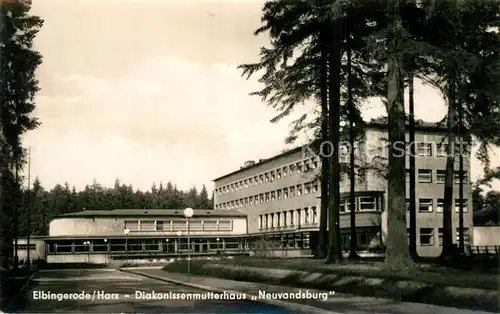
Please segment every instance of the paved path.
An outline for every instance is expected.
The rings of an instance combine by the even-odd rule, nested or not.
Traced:
[[[317,299],[299,300],[288,300],[291,302],[302,304],[339,313],[356,313],[360,314],[373,313],[404,314],[485,314],[490,312],[468,310],[417,303],[401,302],[391,300],[340,294],[331,295],[328,291],[309,289],[302,289],[289,287],[229,280],[205,277],[190,276],[189,283],[229,291],[236,291],[258,296],[259,291],[265,291],[269,293],[292,293],[309,291],[312,294],[316,293]],[[133,268],[126,271],[130,272],[182,282],[188,282],[187,275],[172,273],[168,273],[160,269],[140,269],[134,270]],[[328,295],[324,300],[318,297]]]
[[[291,314],[299,312],[246,300],[225,300],[203,299],[205,291],[175,284],[168,283],[136,275],[115,270],[42,270],[36,274],[29,289],[24,293],[16,298],[5,311],[12,313],[137,313],[261,313]],[[175,300],[169,299],[152,300],[137,296],[136,291],[147,293],[143,296],[151,296],[151,292],[156,292],[156,296],[177,297]],[[182,293],[190,294],[191,299],[182,299]],[[67,299],[72,294],[77,294],[71,299]],[[195,296],[199,299],[193,300],[191,296]]]

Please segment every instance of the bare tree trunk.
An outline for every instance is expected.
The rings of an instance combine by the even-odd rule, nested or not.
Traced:
[[[408,77],[409,81],[409,134],[410,154],[409,158],[410,172],[410,182],[409,186],[410,196],[410,201],[409,214],[410,220],[409,225],[410,229],[409,234],[409,245],[410,255],[414,260],[418,259],[417,245],[416,226],[416,180],[415,153],[416,155],[415,146],[415,127],[414,104],[414,80],[412,72]]]
[[[326,243],[327,235],[327,223],[329,199],[329,194],[330,170],[329,159],[325,155],[321,155],[321,178],[320,185],[321,193],[321,202],[320,221],[318,243],[316,253],[316,258],[325,258],[327,246]],[[327,32],[323,29],[320,35],[321,55],[320,73],[321,75],[320,81],[321,115],[321,134],[322,142],[325,143],[329,140],[328,125],[329,120],[328,111],[328,57]]]
[[[354,126],[355,112],[354,103],[352,97],[352,74],[351,61],[352,53],[350,45],[350,33],[348,33],[346,37],[347,51],[347,71],[348,75],[347,82],[348,93],[347,97],[349,114],[349,134],[350,170],[350,246],[349,259],[355,259],[359,258],[357,251],[356,217],[356,213],[355,188],[356,184],[355,169],[355,131]]]
[[[389,2],[389,8],[391,34],[388,39],[389,50],[388,69],[387,105],[388,113],[388,129],[390,146],[389,153],[388,186],[388,214],[387,212],[388,237],[386,243],[386,253],[385,262],[387,267],[400,270],[405,269],[413,265],[409,252],[407,236],[405,182],[405,150],[401,151],[401,144],[404,148],[405,138],[405,125],[404,100],[403,94],[404,90],[402,82],[402,59],[399,51],[400,45],[402,27],[399,12],[399,0],[393,0]]]
[[[458,132],[460,139],[459,162],[459,203],[460,201],[459,208],[459,254],[465,254],[464,231],[464,159],[463,161],[465,151],[464,148],[464,144],[463,115],[463,111],[462,104],[459,104],[459,123],[458,128],[459,128]]]
[[[446,173],[444,192],[443,226],[443,239],[442,252],[440,257],[445,260],[453,259],[455,248],[453,242],[452,217],[452,209],[454,182],[454,170],[456,146],[455,139],[455,92],[456,94],[454,80],[450,80],[448,91],[448,111],[447,118],[448,140],[447,154]]]
[[[332,42],[331,49],[329,74],[331,81],[330,80],[329,107],[329,129],[331,133],[331,141],[333,149],[331,160],[331,173],[332,173],[330,185],[330,214],[328,219],[329,233],[327,263],[339,263],[343,258],[340,238],[339,217],[340,190],[339,192],[340,171],[338,147],[340,140],[340,135],[339,131],[340,123],[340,95],[341,73],[342,40],[341,31],[342,33],[341,24],[338,19],[335,19],[333,27]]]

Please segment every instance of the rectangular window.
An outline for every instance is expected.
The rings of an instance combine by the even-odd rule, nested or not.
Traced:
[[[468,228],[464,228],[463,231],[464,244],[467,245],[470,243],[470,237],[469,230]],[[456,228],[456,240],[458,244],[459,240],[459,228]]]
[[[311,193],[311,184],[305,184],[305,188],[304,193],[307,194]]]
[[[376,198],[374,197],[360,197],[359,200],[359,211],[376,211]]]
[[[432,143],[418,143],[417,146],[417,155],[420,156],[428,157],[432,156]]]
[[[294,216],[294,212],[292,209],[290,212],[289,210],[290,224],[292,227],[295,223]]]
[[[318,223],[318,215],[317,208],[318,207],[314,206],[312,208],[312,223],[314,224]]]
[[[448,144],[444,143],[441,143],[437,144],[437,156],[440,157],[447,157],[448,153],[447,151],[448,149]]]
[[[259,215],[259,229],[262,229],[263,227],[263,215]]]
[[[130,231],[138,231],[139,229],[139,221],[125,221],[124,225],[124,229],[128,229]]]
[[[341,199],[339,205],[339,209],[340,213],[345,213],[346,211],[346,199]]]
[[[314,184],[312,190],[313,193],[317,193],[318,191],[318,184]]]
[[[418,182],[421,183],[431,183],[432,181],[432,170],[424,169],[419,169],[418,172]]]
[[[283,171],[283,177],[287,176],[288,172],[288,167],[287,166],[283,167],[282,173]]]
[[[187,230],[187,222],[183,220],[176,220],[172,221],[172,227],[173,231],[182,231]]]
[[[277,198],[279,201],[282,197],[282,190],[280,189],[281,190],[277,190]]]
[[[289,196],[288,188],[284,188],[283,191],[284,191],[283,195],[284,193],[284,199],[287,199]]]
[[[315,169],[318,167],[318,162],[314,157],[312,160],[312,168]]]
[[[232,221],[230,220],[220,220],[218,224],[218,230],[221,231],[232,231]]]
[[[438,199],[437,202],[437,208],[436,208],[438,213],[440,213],[444,212],[444,199]]]
[[[455,212],[458,213],[460,212],[460,205],[462,204],[464,213],[468,212],[467,203],[467,199],[463,199],[461,203],[461,200],[459,199],[455,199]]]
[[[309,210],[308,208],[304,208],[303,213],[304,211],[304,223],[306,224],[310,223],[310,219]]]
[[[268,192],[266,193],[265,194],[265,202],[269,202],[270,200],[270,193]]]
[[[271,201],[274,201],[276,198],[276,194],[275,196],[276,192],[272,191],[274,192],[271,192]]]
[[[460,184],[460,175],[459,171],[455,171],[454,174],[454,180],[455,184]],[[467,172],[465,171],[463,171],[463,183],[466,184],[467,184]]]
[[[163,231],[164,229],[164,222],[162,221],[156,221],[156,231]]]
[[[419,212],[432,212],[433,210],[433,200],[431,199],[426,198],[423,198],[419,199]]]
[[[299,173],[303,171],[303,166],[302,162],[300,162],[296,164],[296,173]]]
[[[297,196],[303,195],[302,194],[303,192],[302,185],[297,185]]]
[[[218,230],[217,221],[213,220],[207,220],[203,221],[203,230],[206,231],[214,231]]]
[[[141,221],[140,224],[140,230],[143,231],[154,231],[156,230],[155,225],[155,221]]]
[[[279,169],[275,172],[277,173],[277,177],[279,180],[282,176],[282,171],[283,170]]]
[[[188,223],[189,223],[189,229],[192,231],[202,231],[203,229],[203,224],[201,220],[190,219]]]
[[[445,183],[446,175],[446,170],[437,170],[436,173],[437,177],[436,178],[436,182],[439,183],[443,184]]]
[[[290,197],[294,197],[295,195],[295,187],[291,187],[289,188],[290,190]]]
[[[425,246],[430,246],[434,245],[434,229],[432,228],[421,228],[420,231],[420,245]]]

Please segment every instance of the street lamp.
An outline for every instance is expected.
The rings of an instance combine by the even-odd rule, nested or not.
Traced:
[[[188,268],[188,283],[190,280],[190,258],[191,260],[190,254],[191,250],[190,235],[190,218],[193,216],[194,212],[192,208],[186,208],[184,211],[184,216],[186,217],[187,221],[187,233],[188,253],[188,264],[187,262]]]
[[[129,229],[125,229],[124,232],[126,238],[124,239],[126,240],[125,245],[125,263],[129,262],[128,261],[128,235],[130,232],[130,230]]]

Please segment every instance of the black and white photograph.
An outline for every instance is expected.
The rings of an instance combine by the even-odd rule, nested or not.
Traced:
[[[137,313],[408,314],[483,314],[500,312],[500,0],[0,0],[0,313]]]

